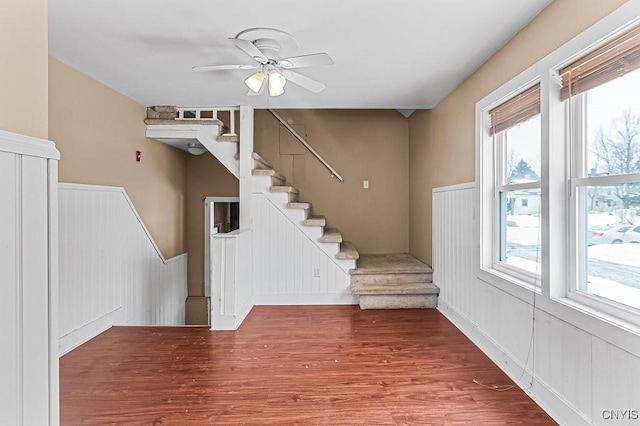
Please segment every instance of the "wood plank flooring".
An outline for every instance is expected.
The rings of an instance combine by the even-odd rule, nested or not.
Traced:
[[[63,425],[145,424],[159,425],[278,424],[376,425],[391,424],[554,424],[553,420],[517,387],[505,392],[498,392],[473,384],[473,379],[492,385],[507,385],[513,383],[488,358],[436,310],[362,311],[356,306],[260,306],[254,308],[238,331],[213,332],[201,327],[181,328],[155,327],[114,327],[61,358],[61,420]]]

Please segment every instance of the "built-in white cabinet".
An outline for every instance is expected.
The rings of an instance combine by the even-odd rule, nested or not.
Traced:
[[[57,303],[57,166],[59,154],[52,142],[0,131],[0,334],[2,341],[0,348],[0,425],[57,425],[59,421]]]

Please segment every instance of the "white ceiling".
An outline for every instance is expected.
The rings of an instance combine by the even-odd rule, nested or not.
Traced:
[[[53,56],[145,105],[213,106],[250,105],[260,108],[374,108],[415,109],[432,108],[542,10],[552,0],[331,0],[315,1],[293,0],[247,0],[225,1],[203,0],[49,0],[49,50]],[[193,72],[190,67],[199,65],[251,63],[251,59],[227,39],[250,27],[272,27],[289,32],[298,40],[298,52],[282,52],[290,56],[319,52],[328,52],[335,61],[335,65],[300,69],[300,73],[326,83],[327,89],[318,95],[289,83],[281,97],[249,97],[243,80],[254,72],[250,70],[207,72]]]

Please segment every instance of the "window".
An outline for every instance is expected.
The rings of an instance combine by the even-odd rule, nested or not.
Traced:
[[[567,121],[570,125],[571,165],[571,224],[575,237],[574,258],[576,263],[570,285],[570,297],[591,304],[602,302],[625,309],[640,310],[640,233],[635,231],[640,228],[640,96],[640,26],[607,43],[561,70],[563,84],[560,97],[567,102]]]
[[[479,258],[478,279],[525,302],[534,301],[536,308],[564,320],[580,324],[580,328],[630,351],[638,351],[628,336],[640,334],[640,1],[627,3],[608,17],[497,88],[476,104],[476,169]]]
[[[493,203],[494,219],[493,268],[515,278],[521,282],[532,285],[540,285],[540,197],[541,151],[540,86],[538,83],[490,110],[492,142],[494,151],[494,199]]]

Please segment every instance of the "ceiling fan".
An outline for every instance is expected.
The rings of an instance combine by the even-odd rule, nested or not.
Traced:
[[[252,58],[257,63],[243,64],[196,66],[191,68],[195,71],[248,70],[259,70],[244,81],[249,88],[248,96],[262,95],[267,85],[270,97],[281,96],[284,92],[284,87],[288,81],[315,93],[319,93],[325,89],[327,85],[296,72],[292,69],[334,64],[332,58],[325,52],[281,58],[281,51],[291,51],[297,49],[297,43],[291,35],[283,31],[270,28],[251,28],[241,32],[235,37],[230,38],[236,46]]]

